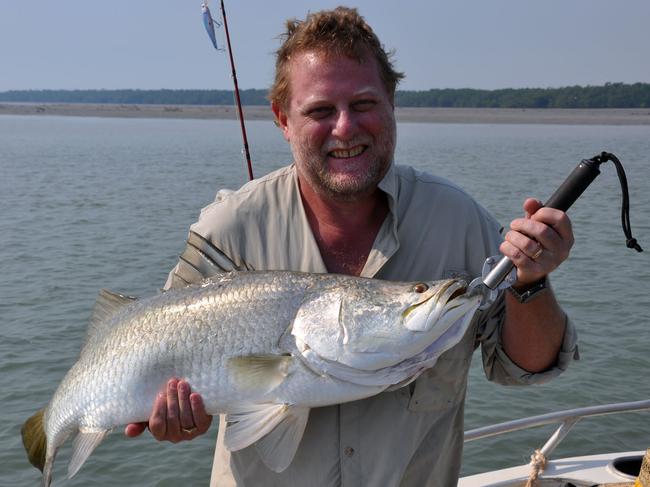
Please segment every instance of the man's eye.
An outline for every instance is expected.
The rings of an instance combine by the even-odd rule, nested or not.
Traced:
[[[355,110],[360,111],[366,111],[372,109],[376,104],[374,100],[361,100],[359,101],[354,103],[353,106]]]
[[[329,107],[316,107],[316,108],[309,110],[308,115],[313,118],[323,118],[327,116],[331,113],[332,109]]]

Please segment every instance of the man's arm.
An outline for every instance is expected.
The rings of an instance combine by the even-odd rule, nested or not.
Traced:
[[[526,218],[515,219],[500,248],[501,252],[510,258],[517,268],[517,282],[514,287],[524,289],[547,276],[567,258],[574,241],[570,220],[564,212],[550,208],[544,208],[538,200],[528,199],[524,203]],[[503,347],[509,358],[520,367],[530,372],[541,372],[554,365],[561,348],[566,328],[566,316],[557,302],[551,288],[541,292],[529,302],[521,303],[510,293],[506,293],[506,316],[502,331]]]

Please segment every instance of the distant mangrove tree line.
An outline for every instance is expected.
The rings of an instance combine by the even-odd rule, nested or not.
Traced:
[[[396,96],[396,106],[404,107],[506,108],[650,108],[650,83],[607,83],[603,86],[576,86],[556,88],[529,88],[486,90],[472,89],[433,89],[421,91],[397,91]],[[0,92],[0,102],[63,103],[129,104],[196,105],[233,105],[233,92],[229,90],[144,90],[122,89],[120,90],[17,90]],[[268,105],[267,91],[259,89],[249,89],[239,91],[243,105]]]

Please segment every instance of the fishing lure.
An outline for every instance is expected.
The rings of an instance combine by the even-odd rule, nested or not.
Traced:
[[[222,25],[212,17],[207,1],[201,4],[204,25],[207,32],[213,45],[216,50],[224,50],[219,48],[217,43],[214,26],[216,24],[218,28]]]

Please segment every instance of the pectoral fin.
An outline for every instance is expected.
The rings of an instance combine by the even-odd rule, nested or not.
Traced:
[[[229,360],[228,366],[231,370],[239,389],[265,394],[271,391],[281,384],[290,372],[291,367],[294,359],[291,355],[251,355],[249,356],[235,357]]]
[[[292,461],[304,432],[308,417],[309,409],[282,404],[244,404],[239,410],[231,412],[226,419],[228,424],[225,435],[224,444],[230,451],[237,451],[256,442],[256,448],[266,466],[277,473],[286,469]]]

